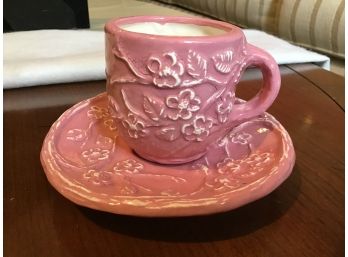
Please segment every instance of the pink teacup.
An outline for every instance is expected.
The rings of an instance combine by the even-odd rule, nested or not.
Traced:
[[[230,129],[241,121],[261,114],[270,106],[277,96],[280,86],[280,76],[278,66],[272,57],[264,51],[247,43],[242,30],[237,27],[227,23],[202,18],[141,16],[123,18],[109,21],[105,26],[106,40],[107,91],[109,98],[110,111],[114,117],[120,134],[130,147],[143,158],[165,164],[175,164],[188,162],[199,158],[205,154],[209,146],[224,135]],[[242,74],[248,66],[256,66],[262,70],[264,83],[260,91],[253,99],[244,103],[236,103],[235,90]]]

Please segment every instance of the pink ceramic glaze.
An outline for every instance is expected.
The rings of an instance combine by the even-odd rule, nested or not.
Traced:
[[[197,159],[207,152],[208,147],[238,123],[261,114],[272,104],[278,93],[280,85],[280,76],[278,66],[269,54],[247,43],[242,30],[230,24],[206,19],[182,17],[145,17],[124,18],[110,21],[105,25],[106,37],[107,91],[113,116],[120,133],[127,144],[141,156],[149,160],[166,164],[174,164],[183,163]],[[187,26],[195,25],[220,30],[221,33],[211,36],[171,36],[147,34],[125,30],[124,27],[134,24],[156,23],[160,30],[164,24],[179,24]],[[243,71],[250,66],[256,66],[262,70],[264,81],[262,89],[251,101],[236,104],[235,90]]]
[[[147,161],[134,154],[117,130],[114,120],[108,110],[108,101],[105,93],[94,98],[83,101],[66,111],[52,126],[44,142],[41,153],[41,161],[49,181],[63,196],[80,205],[113,213],[141,216],[182,216],[207,214],[231,210],[267,195],[283,182],[290,175],[295,159],[292,142],[286,130],[270,115],[265,113],[235,127],[221,139],[210,145],[206,155],[195,161],[180,165],[162,165]]]

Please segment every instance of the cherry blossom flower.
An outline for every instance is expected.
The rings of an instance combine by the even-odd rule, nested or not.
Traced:
[[[65,137],[69,140],[79,142],[85,140],[85,139],[87,135],[86,131],[81,129],[72,129],[67,132],[67,137]]]
[[[248,144],[249,141],[248,140],[252,138],[252,135],[248,134],[249,133],[241,132],[243,133],[234,134],[230,135],[231,139],[232,142],[234,143],[241,144],[243,145]]]
[[[118,162],[116,164],[113,169],[117,174],[119,174],[123,172],[132,174],[135,173],[139,173],[139,171],[143,170],[144,166],[140,163],[134,160],[129,159],[131,160],[126,160]]]
[[[84,158],[89,162],[93,163],[98,161],[107,159],[109,156],[110,151],[109,150],[105,150],[100,148],[91,148],[87,150],[82,152],[82,157]]]
[[[245,163],[250,164],[248,165],[259,166],[264,165],[270,161],[271,161],[272,157],[272,154],[267,152],[259,154],[257,153],[251,154],[246,160],[245,158]]]
[[[183,125],[182,129],[182,133],[184,134],[185,139],[192,141],[202,141],[208,136],[210,132],[209,131],[213,124],[212,120],[208,118],[208,119],[203,116],[197,115],[191,124],[187,124]]]
[[[128,133],[131,138],[135,138],[144,137],[148,132],[145,128],[145,126],[143,122],[138,120],[137,119],[135,115],[131,113],[128,114],[128,119],[123,120],[122,123],[124,127],[128,130]]]
[[[240,169],[240,161],[238,160],[233,160],[229,158],[225,158],[223,161],[217,164],[218,172],[218,173],[223,174],[225,174],[234,173]]]
[[[180,76],[182,76],[184,72],[184,68],[181,62],[180,63],[177,59],[176,53],[172,52],[164,53],[160,58],[155,57],[151,57],[148,62],[147,66],[150,72],[153,73],[153,83],[159,87],[166,87],[173,88],[179,86],[181,82]]]
[[[90,110],[88,110],[87,115],[89,117],[97,119],[100,119],[105,118],[110,116],[109,112],[106,108],[102,108],[97,106],[91,106]]]
[[[200,108],[200,103],[201,103],[200,99],[196,96],[194,91],[190,89],[185,89],[180,92],[177,96],[171,96],[167,97],[166,102],[167,106],[169,107],[168,112],[168,117],[171,119],[176,120],[179,118],[181,118],[185,120],[190,119],[192,116],[192,112],[197,112]]]
[[[99,171],[95,170],[91,169],[93,170],[89,170],[85,173],[83,175],[84,178],[96,185],[108,185],[112,184],[112,179],[110,172],[104,171]]]
[[[115,122],[114,119],[108,119],[104,121],[104,125],[110,130],[112,131],[117,130],[117,127]]]
[[[241,180],[234,178],[231,176],[219,175],[208,181],[206,183],[207,186],[215,190],[228,190],[235,189],[239,188],[242,184]]]

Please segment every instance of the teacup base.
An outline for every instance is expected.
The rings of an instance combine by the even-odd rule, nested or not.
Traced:
[[[199,159],[207,153],[207,151],[185,158],[174,159],[170,158],[166,159],[163,158],[163,159],[151,156],[142,152],[133,150],[138,156],[148,161],[165,165],[173,165],[184,164],[192,162]]]

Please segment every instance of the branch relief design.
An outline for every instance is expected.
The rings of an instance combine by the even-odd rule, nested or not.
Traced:
[[[132,104],[131,95],[124,86],[121,90],[123,101],[128,113],[124,117],[117,115],[119,106],[112,100],[108,99],[122,125],[128,132],[130,138],[137,139],[151,135],[166,141],[173,141],[180,137],[188,141],[195,141],[200,142],[209,136],[214,125],[226,123],[233,109],[235,95],[228,84],[233,80],[238,80],[245,63],[247,55],[246,51],[241,51],[237,57],[231,48],[224,49],[209,57],[190,49],[184,58],[180,58],[174,50],[149,56],[142,65],[148,71],[142,72],[134,65],[135,61],[123,53],[122,45],[117,44],[113,51],[114,55],[125,62],[133,73],[138,83],[155,85],[159,88],[180,89],[177,93],[168,95],[163,99],[159,99],[151,95],[144,93],[141,108]],[[193,86],[207,83],[215,87],[215,92],[207,99],[203,99],[196,91]],[[89,114],[99,117],[104,115],[103,110],[94,110]],[[123,83],[135,83],[134,78],[128,81],[125,77],[117,80]],[[208,115],[204,113],[211,107],[216,110]],[[108,127],[113,125],[107,122]],[[116,81],[114,78],[109,81]],[[213,70],[208,68],[213,66]]]
[[[119,77],[111,78],[111,83],[129,83],[152,84],[160,88],[190,87],[204,83],[210,83],[214,85],[221,86],[228,84],[233,77],[234,81],[238,80],[242,70],[246,63],[247,52],[244,45],[239,57],[235,56],[233,49],[229,48],[219,51],[212,56],[208,57],[191,49],[186,53],[184,58],[179,58],[178,54],[174,51],[169,51],[159,54],[150,55],[146,61],[139,61],[140,65],[134,65],[137,61],[130,57],[125,53],[118,39],[116,45],[112,50],[115,57],[124,61],[133,74],[133,76],[127,75]],[[211,65],[221,75],[217,76],[208,72]],[[147,70],[143,71],[137,66],[146,67]],[[218,79],[223,75],[223,80]]]

